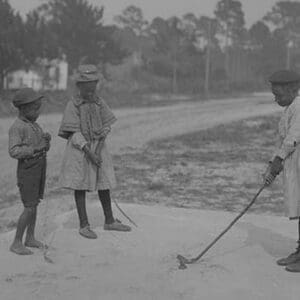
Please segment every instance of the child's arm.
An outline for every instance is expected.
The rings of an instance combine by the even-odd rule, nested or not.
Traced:
[[[11,127],[9,130],[9,154],[12,158],[19,159],[27,158],[33,156],[34,152],[34,151],[33,147],[26,145],[23,144],[22,139],[22,134],[21,130],[15,127]]]
[[[101,163],[102,163],[101,159],[93,152],[91,150],[88,144],[87,144],[83,147],[82,151],[83,149],[83,151],[91,162],[98,167],[101,167]]]
[[[94,164],[99,167],[100,167],[101,163],[101,159],[96,156],[91,150],[89,144],[84,137],[81,132],[76,132],[71,136],[70,140],[74,147],[84,152],[89,160]]]
[[[14,127],[13,127],[9,129],[9,153],[12,158],[19,159],[25,159],[31,157],[36,153],[43,151],[45,149],[45,145],[43,142],[39,147],[35,148],[29,145],[25,145],[22,137],[23,135],[21,129]]]
[[[78,150],[82,150],[87,143],[88,145],[88,143],[85,138],[82,134],[81,132],[75,132],[75,134],[74,132],[70,138],[70,141],[74,147],[78,149]]]
[[[105,139],[110,132],[111,131],[111,127],[109,126],[107,126],[103,128],[103,130],[101,134],[101,138],[104,138]]]

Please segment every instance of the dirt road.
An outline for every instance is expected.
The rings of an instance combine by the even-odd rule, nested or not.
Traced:
[[[264,96],[239,99],[220,100],[198,103],[183,104],[159,108],[128,110],[115,111],[119,119],[109,140],[112,151],[116,153],[128,146],[135,147],[140,147],[151,140],[161,138],[183,134],[189,132],[201,130],[220,124],[243,119],[249,117],[269,114],[278,111],[278,109],[271,100],[272,97]]]

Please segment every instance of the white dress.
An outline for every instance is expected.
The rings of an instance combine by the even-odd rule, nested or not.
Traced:
[[[284,159],[283,179],[284,187],[284,197],[286,205],[286,213],[289,218],[296,218],[300,217],[300,97],[297,97],[289,106],[285,108],[279,123],[279,146],[273,157],[278,156]]]
[[[67,144],[64,153],[61,167],[61,171],[59,181],[61,187],[76,190],[84,190],[91,191],[111,189],[115,187],[116,182],[112,159],[105,141],[100,154],[96,149],[98,144],[101,139],[101,132],[105,126],[109,130],[110,126],[116,119],[104,101],[97,97],[93,103],[85,104],[82,103],[82,98],[78,97],[68,102],[64,114],[59,132],[59,136],[67,139]],[[82,132],[80,115],[83,115],[87,121],[85,128],[88,134],[93,134],[93,139],[89,142],[92,151],[102,159],[101,167],[95,166],[87,157],[82,148],[88,141]],[[80,114],[80,108],[85,110]]]
[[[111,189],[116,186],[116,182],[112,159],[105,142],[101,152],[101,157],[102,163],[100,168],[91,163],[82,150],[82,147],[86,144],[86,140],[80,132],[75,132],[68,140],[62,162],[59,182],[61,187],[76,190],[84,190],[91,191]],[[91,143],[91,150],[94,151],[97,145],[97,141]]]

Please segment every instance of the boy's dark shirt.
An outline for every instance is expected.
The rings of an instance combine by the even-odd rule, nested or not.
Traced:
[[[35,156],[34,149],[40,146],[42,142],[43,138],[43,132],[40,126],[35,122],[33,123],[23,118],[18,117],[15,121],[9,130],[9,153],[11,157],[20,160],[30,158]]]
[[[9,153],[12,158],[18,159],[17,176],[17,184],[19,188],[22,201],[25,207],[35,207],[38,205],[44,194],[46,175],[46,154],[39,152],[34,154],[34,149],[39,148],[43,140],[43,132],[40,126],[35,122],[33,123],[23,118],[18,117],[9,130]]]

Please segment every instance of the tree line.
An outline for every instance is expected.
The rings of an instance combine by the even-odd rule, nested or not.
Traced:
[[[131,71],[132,80],[151,80],[159,85],[168,81],[168,88],[174,92],[189,91],[193,92],[253,87],[258,88],[263,85],[268,74],[277,69],[284,68],[300,68],[300,1],[278,1],[265,16],[249,28],[245,27],[245,16],[241,2],[237,0],[219,0],[211,17],[190,13],[165,19],[158,16],[150,21],[145,19],[142,9],[131,4],[115,17],[115,24],[107,25],[103,24],[104,8],[92,5],[86,0],[48,0],[30,12],[23,18],[12,9],[8,0],[0,0],[0,81],[3,88],[3,78],[8,72],[22,68],[28,68],[41,58],[53,59],[65,55],[72,71],[81,63],[92,63],[103,66],[104,73],[106,65],[118,65],[135,52],[142,62]]]

